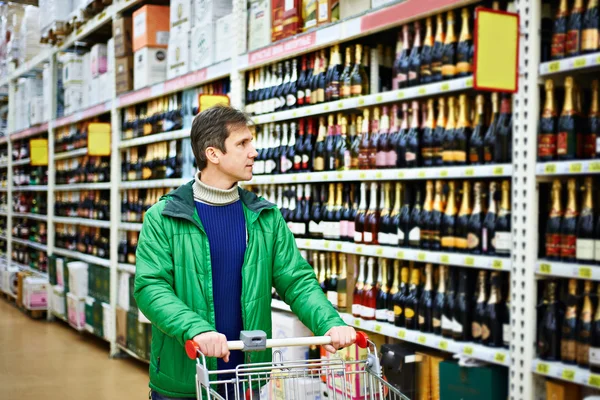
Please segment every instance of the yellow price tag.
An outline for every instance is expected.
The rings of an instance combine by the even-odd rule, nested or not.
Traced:
[[[504,173],[504,168],[502,167],[495,167],[492,172],[493,175],[503,175]]]
[[[503,267],[503,261],[497,259],[492,262],[492,267],[495,269],[502,269]]]
[[[449,255],[441,255],[440,258],[440,263],[443,264],[449,264],[450,260],[450,259]]]
[[[450,85],[447,83],[445,83],[441,85],[440,88],[441,91],[446,91],[450,90]]]
[[[469,176],[470,177],[475,175],[475,172],[473,168],[467,168],[465,171],[465,176]]]
[[[358,101],[358,104],[361,106],[365,104],[365,100],[364,98],[360,98]]]
[[[329,111],[330,108],[329,105],[325,105],[324,107],[324,111]]]
[[[561,375],[563,379],[572,381],[575,377],[575,371],[571,369],[564,369]]]
[[[48,166],[48,139],[30,139],[30,164],[33,166]]]
[[[354,326],[359,327],[360,327],[361,323],[361,320],[359,319],[355,319],[354,322]]]
[[[383,99],[382,95],[378,95],[377,97],[376,95],[376,102],[380,103],[381,101],[382,103]]]
[[[292,177],[292,180],[295,182],[297,182],[298,177],[296,175]]]
[[[542,363],[538,363],[536,369],[536,370],[538,373],[546,375],[549,374],[550,368],[548,364]]]
[[[425,88],[421,88],[418,90],[418,94],[421,95],[425,95],[427,94],[427,90]]]
[[[376,255],[378,256],[382,256],[383,254],[383,250],[382,248],[378,248],[376,251]]]
[[[448,170],[441,170],[440,173],[440,177],[447,177],[448,175]]]
[[[558,72],[560,68],[560,63],[557,61],[550,63],[548,67],[549,72],[555,73],[553,72]]]
[[[589,165],[589,172],[600,172],[600,162],[590,162]]]
[[[465,87],[472,87],[473,85],[473,80],[474,79],[470,78],[465,82]]]
[[[363,249],[362,246],[357,246],[356,248],[356,252],[359,253],[363,253]]]
[[[494,359],[496,362],[503,363],[505,362],[506,356],[504,353],[499,352],[495,354]]]
[[[342,109],[344,107],[343,102],[339,101],[337,105],[338,109]]]
[[[76,34],[78,36],[82,34],[83,32],[83,27],[81,27],[77,29]]]
[[[339,251],[341,251],[343,247],[344,246],[340,243],[339,242],[336,246],[336,249]]]
[[[547,174],[552,174],[556,173],[556,165],[554,164],[546,164],[544,168],[544,172]]]
[[[275,178],[273,177],[270,178],[270,183],[274,183],[275,182]]]
[[[569,172],[574,173],[578,173],[582,172],[582,164],[580,163],[574,163],[569,166]]]
[[[600,376],[598,375],[591,374],[588,382],[590,386],[594,386],[595,387],[600,388]]]
[[[399,259],[403,259],[404,257],[404,252],[402,251],[398,251],[396,255],[396,258]]]
[[[426,175],[425,171],[421,171],[418,173],[418,177],[421,178],[425,178],[426,176]]]
[[[307,181],[311,181],[312,180],[312,176],[313,175],[310,174],[306,175],[306,179]]]
[[[593,278],[592,277],[592,272],[591,268],[587,267],[579,267],[578,274],[580,278],[589,279]]]
[[[323,177],[326,182],[328,179],[328,174],[324,174]]]
[[[473,348],[470,346],[464,346],[463,350],[463,354],[471,356],[472,354],[473,356]]]
[[[444,340],[443,340],[439,342],[439,348],[442,350],[447,350],[448,348],[448,342]]]
[[[329,249],[330,245],[330,242],[329,241],[325,241],[324,243],[324,247],[325,249]]]
[[[376,324],[374,328],[374,331],[377,333],[381,333],[382,329],[382,325],[378,324]]]
[[[376,175],[376,179],[382,179],[383,177],[383,176],[382,172],[377,172]]]
[[[417,257],[418,261],[425,261],[426,257],[426,254],[422,252],[421,252],[417,254]]]
[[[343,172],[342,174],[341,172],[337,174],[337,179],[339,180],[343,178]]]
[[[292,115],[294,118],[297,117],[297,112],[294,111],[292,114]]]
[[[106,16],[106,12],[103,12],[99,14],[98,17],[98,21],[99,21],[105,18]]]
[[[309,247],[311,246],[311,242],[310,240],[306,240],[305,243],[305,247]]]
[[[585,58],[580,58],[574,61],[574,67],[576,68],[580,68],[586,66],[587,62]]]
[[[402,171],[401,171],[397,173],[397,177],[399,178],[403,178],[405,177],[405,173]]]
[[[423,345],[425,345],[427,341],[427,338],[424,336],[422,335],[418,337],[418,343],[419,343]]]
[[[551,265],[549,264],[544,263],[540,265],[540,273],[545,274],[551,274]]]
[[[362,179],[366,179],[366,173],[363,172],[359,174],[359,177],[362,181]]]
[[[271,121],[275,121],[276,118],[275,115],[272,115],[271,117]]]
[[[400,339],[404,339],[406,336],[406,331],[402,330],[399,330],[397,334],[397,335]]]
[[[474,266],[475,261],[473,257],[465,257],[464,262],[465,265],[468,266]]]
[[[405,92],[403,91],[401,91],[397,93],[397,98],[399,99],[403,99],[405,96]]]
[[[306,115],[310,115],[312,113],[312,109],[311,108],[307,108],[305,112]]]

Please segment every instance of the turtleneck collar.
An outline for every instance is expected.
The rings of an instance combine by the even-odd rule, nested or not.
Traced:
[[[193,184],[193,190],[194,200],[210,205],[221,206],[232,204],[239,200],[238,184],[234,185],[231,189],[225,190],[212,187],[205,184],[200,180],[200,172],[198,172],[195,177],[195,181]]]

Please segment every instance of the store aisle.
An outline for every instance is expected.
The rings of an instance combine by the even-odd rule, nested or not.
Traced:
[[[32,320],[4,299],[0,299],[0,399],[37,400],[41,399],[54,400],[144,400],[148,398],[148,383],[147,365],[130,359],[118,360],[108,358],[108,344],[89,335],[82,335],[61,322],[49,323],[45,321]]]

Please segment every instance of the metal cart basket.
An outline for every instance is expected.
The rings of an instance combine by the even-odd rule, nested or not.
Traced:
[[[283,359],[280,351],[274,351],[272,363],[259,363],[239,365],[236,369],[224,371],[209,371],[206,365],[206,358],[199,350],[199,346],[191,340],[186,343],[186,350],[188,357],[196,361],[196,390],[198,400],[373,400],[377,399],[396,400],[410,400],[397,389],[387,382],[382,375],[376,347],[363,332],[357,332],[357,345],[366,351],[366,358],[358,360],[344,359],[338,355],[325,359],[288,361]],[[326,345],[331,343],[331,337],[311,337],[267,340],[264,331],[242,332],[241,340],[228,342],[228,350],[257,351],[268,349],[298,346]]]

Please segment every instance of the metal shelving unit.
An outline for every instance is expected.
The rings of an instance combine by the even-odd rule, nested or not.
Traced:
[[[101,228],[107,229],[110,228],[110,221],[98,220],[84,218],[70,217],[60,217],[54,216],[54,223],[77,225]]]

